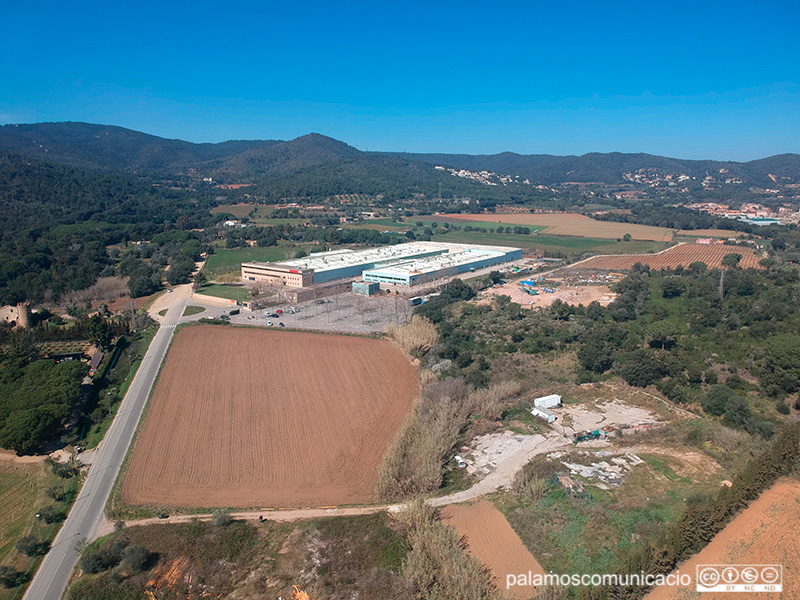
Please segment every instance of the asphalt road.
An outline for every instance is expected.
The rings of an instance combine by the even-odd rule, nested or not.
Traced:
[[[112,488],[135,432],[160,367],[170,344],[174,332],[191,292],[190,284],[175,288],[171,295],[172,303],[141,364],[114,420],[103,441],[95,453],[95,458],[82,488],[68,516],[24,595],[22,600],[60,600],[79,558],[74,548],[76,542],[84,538],[92,540],[104,517],[104,510]]]

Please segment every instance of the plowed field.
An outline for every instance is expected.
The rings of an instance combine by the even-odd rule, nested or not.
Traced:
[[[621,238],[627,233],[631,233],[632,239],[667,242],[672,241],[673,235],[673,229],[636,224],[621,223],[609,221],[598,221],[585,215],[570,213],[489,214],[457,214],[441,215],[448,220],[454,221],[474,221],[498,223],[502,225],[533,226],[545,227],[541,234],[613,239]]]
[[[677,600],[685,598],[702,596],[704,600],[722,600],[734,597],[764,597],[790,599],[800,599],[800,505],[800,481],[783,479],[766,491],[743,512],[739,515],[698,554],[679,566],[679,572],[692,575],[693,582],[690,590],[684,587],[658,587],[645,596],[645,600]],[[737,593],[716,592],[694,593],[694,581],[697,565],[745,565],[778,564],[783,565],[783,595],[762,593],[758,595]]]
[[[459,534],[467,538],[469,552],[489,568],[494,577],[496,586],[505,591],[512,597],[526,600],[534,595],[535,588],[527,586],[513,586],[506,591],[507,575],[516,575],[529,573],[543,575],[543,569],[508,523],[503,514],[487,501],[482,501],[469,505],[451,505],[442,510],[443,521],[454,526]]]
[[[410,410],[419,389],[415,373],[409,363],[388,341],[342,336],[195,325],[178,332],[163,367],[122,487],[122,502],[137,505],[203,507],[293,507],[347,504],[371,501],[377,470],[385,451]]]
[[[705,245],[701,244],[679,244],[659,253],[651,254],[608,255],[595,256],[575,265],[587,269],[624,270],[632,268],[637,262],[648,265],[654,270],[665,268],[674,268],[680,265],[687,267],[692,263],[698,261],[704,262],[709,268],[716,268],[720,266],[725,255],[735,253],[743,255],[739,266],[743,268],[761,268],[759,262],[762,257],[758,255],[750,248],[718,244]]]

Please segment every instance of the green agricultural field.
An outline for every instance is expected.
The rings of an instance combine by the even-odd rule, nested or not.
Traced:
[[[69,510],[70,495],[66,503],[54,501],[44,493],[47,488],[57,486],[69,491],[71,485],[77,490],[77,482],[56,477],[43,461],[28,463],[19,463],[8,457],[0,457],[0,565],[10,566],[25,574],[23,580],[32,576],[41,559],[28,558],[16,551],[15,544],[20,537],[30,535],[38,537],[41,530],[42,541],[52,541],[62,523],[58,522],[47,524],[42,521],[37,524],[35,516],[37,511],[47,506],[53,506],[65,513]],[[19,600],[24,592],[24,585],[10,589],[0,588],[0,600]]]
[[[343,227],[351,229],[369,229],[379,231],[389,231],[402,234],[410,229],[408,226],[401,224],[390,222],[392,224],[378,224],[373,220],[360,223],[356,223],[344,224]]]
[[[372,225],[376,225],[388,227],[402,227],[403,224],[388,218],[383,218],[379,219],[367,219],[362,222],[365,224]]]
[[[208,284],[201,287],[198,293],[216,297],[234,300],[241,302],[247,301],[251,298],[251,294],[247,288],[241,286],[214,284]]]
[[[661,250],[667,247],[667,243],[641,241],[621,242],[605,239],[553,236],[538,235],[496,234],[477,232],[466,232],[462,230],[440,234],[436,234],[432,237],[433,241],[460,243],[467,243],[506,246],[579,254],[583,252],[616,253],[642,253]]]
[[[225,273],[234,272],[239,272],[242,263],[253,261],[271,262],[293,258],[300,249],[307,252],[311,246],[279,247],[254,247],[227,249],[219,249],[207,259],[204,269],[208,276],[213,278]]]
[[[443,224],[447,223],[458,226],[462,228],[466,226],[476,227],[490,229],[495,229],[500,226],[504,228],[513,227],[527,227],[531,232],[543,230],[547,226],[525,225],[521,225],[517,224],[500,222],[459,220],[450,218],[416,218],[412,217],[405,220],[409,226],[414,225],[415,227],[417,222],[422,222],[424,227],[430,227],[435,221],[440,229],[444,229]]]
[[[505,234],[474,232],[466,232],[462,231],[449,232],[445,234],[437,234],[432,237],[433,241],[495,245],[578,253],[593,250],[604,251],[606,247],[617,243],[612,241],[588,238],[574,238],[550,236]]]
[[[252,223],[258,226],[291,225],[296,225],[302,222],[304,220],[296,217],[276,218],[266,217],[264,218],[258,218],[251,220],[251,224]]]

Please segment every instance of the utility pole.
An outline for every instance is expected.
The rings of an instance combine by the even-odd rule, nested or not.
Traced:
[[[130,300],[131,320],[131,332],[133,332],[136,330],[135,321],[135,313],[134,300]]]

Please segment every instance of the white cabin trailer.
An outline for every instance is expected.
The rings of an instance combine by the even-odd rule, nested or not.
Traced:
[[[533,403],[534,407],[548,409],[561,406],[562,402],[561,396],[556,394],[552,394],[550,395],[541,397],[534,399]]]
[[[542,419],[550,424],[556,421],[556,417],[555,413],[549,410],[544,408],[535,407],[531,410],[531,414],[535,417]]]

